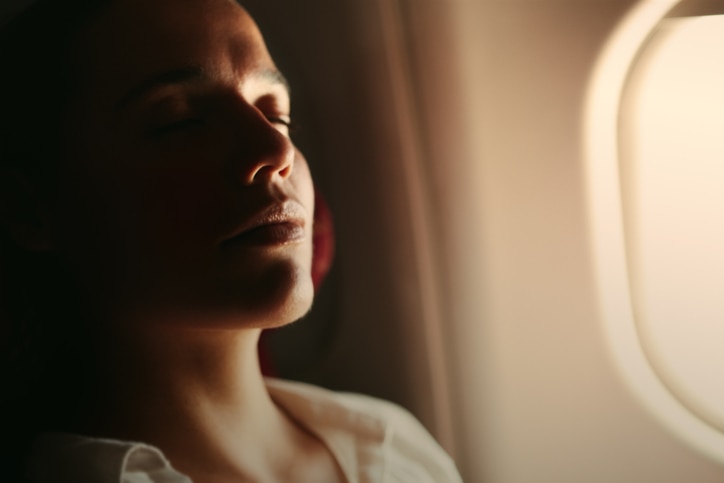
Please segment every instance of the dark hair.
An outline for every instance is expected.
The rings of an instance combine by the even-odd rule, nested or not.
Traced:
[[[0,388],[0,472],[18,479],[26,448],[38,432],[48,430],[63,430],[63,423],[72,420],[92,376],[87,359],[90,354],[83,325],[83,318],[72,279],[58,257],[50,253],[30,253],[15,244],[7,233],[0,229]],[[0,35],[0,189],[7,189],[14,173],[27,179],[40,189],[44,196],[52,197],[58,165],[64,156],[63,139],[64,119],[74,95],[75,71],[71,56],[73,46],[79,35],[111,0],[39,0],[3,26]]]

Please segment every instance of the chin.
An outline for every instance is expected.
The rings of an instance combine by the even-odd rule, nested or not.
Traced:
[[[308,313],[312,306],[314,295],[314,288],[310,277],[306,277],[305,279],[299,280],[286,290],[281,290],[276,300],[269,306],[269,311],[259,317],[258,327],[263,328],[269,328],[280,327],[294,322],[302,318]]]
[[[271,318],[267,321],[267,324],[263,325],[264,328],[279,327],[292,323],[304,317],[311,310],[313,299],[313,287],[309,293],[305,290],[298,290],[299,293],[295,293],[283,311],[277,317]],[[272,322],[276,319],[276,323]]]
[[[221,307],[227,307],[229,311],[220,323],[227,327],[231,326],[239,328],[249,327],[258,328],[271,328],[283,326],[296,321],[306,315],[311,308],[314,297],[314,288],[309,268],[292,264],[280,263],[259,277],[254,278],[253,282],[245,281],[239,285],[228,287],[222,293],[222,300],[218,301]]]
[[[223,329],[272,328],[284,326],[300,319],[310,310],[314,297],[314,286],[308,264],[300,264],[287,260],[264,266],[264,270],[251,270],[238,277],[223,277],[210,284],[195,284],[188,280],[163,292],[151,289],[145,300],[154,300],[153,303],[138,303],[120,307],[113,312],[127,315],[124,319],[136,320],[140,323],[155,323],[192,329]]]

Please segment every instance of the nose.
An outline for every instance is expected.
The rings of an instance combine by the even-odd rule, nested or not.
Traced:
[[[253,106],[247,105],[243,110],[245,111],[236,122],[234,160],[236,176],[244,185],[265,184],[289,177],[292,173],[296,151],[291,139],[277,128],[260,110]]]

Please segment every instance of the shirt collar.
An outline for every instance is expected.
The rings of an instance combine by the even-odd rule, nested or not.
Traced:
[[[30,459],[27,463],[27,477],[32,481],[66,483],[88,481],[103,483],[118,483],[121,474],[124,482],[150,481],[143,476],[153,476],[151,481],[159,483],[190,483],[189,479],[173,469],[168,461],[158,449],[142,443],[126,442],[109,439],[90,438],[64,433],[44,433],[36,440],[30,453]]]
[[[370,411],[370,403],[362,396],[351,396],[300,383],[267,379],[266,386],[274,402],[292,418],[325,444],[340,466],[348,482],[369,481],[383,481],[387,468],[387,455],[392,437],[392,430],[385,417]],[[190,483],[190,479],[173,469],[159,449],[142,443],[87,437],[63,433],[44,433],[33,444],[27,464],[27,476],[32,481],[59,483],[87,481],[96,483],[149,483]]]

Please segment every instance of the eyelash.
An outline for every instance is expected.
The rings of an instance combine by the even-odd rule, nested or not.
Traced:
[[[272,124],[279,124],[283,126],[291,133],[297,128],[297,124],[288,116],[266,116],[267,120]]]
[[[151,138],[159,138],[170,133],[192,127],[200,126],[204,124],[203,120],[196,118],[188,118],[167,124],[153,129],[148,132]],[[288,116],[281,115],[283,116],[266,116],[267,121],[273,125],[281,125],[290,133],[294,132],[297,128],[297,124]]]

